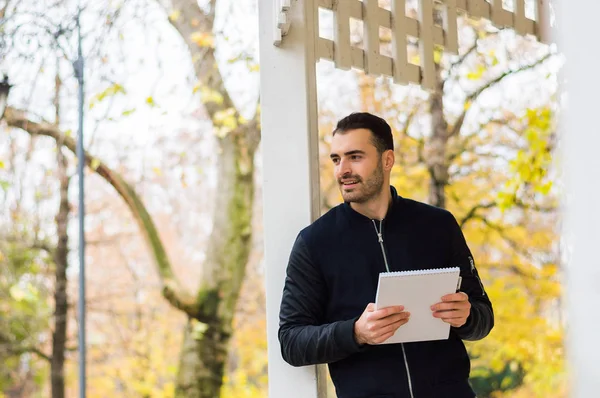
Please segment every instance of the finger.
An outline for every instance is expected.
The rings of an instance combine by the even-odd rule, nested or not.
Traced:
[[[454,327],[460,327],[467,323],[465,318],[461,318],[463,319],[454,320],[450,320],[444,321]]]
[[[468,302],[448,302],[438,303],[434,305],[431,306],[431,310],[434,311],[460,310],[470,308],[471,304],[467,301]]]
[[[468,316],[465,312],[459,311],[444,311],[440,312],[436,312],[432,315],[435,317],[444,320],[456,319],[465,318]]]
[[[456,301],[468,301],[468,296],[466,293],[462,292],[458,292],[456,293],[448,294],[444,296],[441,298],[443,302]]]
[[[378,337],[374,339],[374,344],[380,344],[384,342],[388,339],[394,335],[395,331],[389,333],[387,333]]]
[[[401,319],[380,329],[376,332],[376,336],[380,336],[385,335],[390,333],[394,334],[397,329],[405,324],[410,320],[408,319]]]
[[[394,314],[382,319],[372,321],[373,325],[375,326],[375,330],[378,330],[383,328],[394,323],[398,322],[398,321],[407,319],[410,317],[410,313],[405,311],[398,314]]]
[[[376,320],[388,317],[389,316],[395,314],[400,313],[404,310],[404,306],[391,306],[374,311],[368,314],[368,319],[371,320]]]
[[[390,316],[382,319],[376,322],[378,326],[379,329],[382,329],[388,326],[396,323],[400,321],[406,321],[410,318],[410,313],[408,312],[401,312],[403,313],[392,315]]]
[[[376,310],[376,307],[374,303],[369,303],[366,308],[365,311],[368,312],[372,312]]]

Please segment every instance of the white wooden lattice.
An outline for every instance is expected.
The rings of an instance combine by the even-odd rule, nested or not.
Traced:
[[[458,54],[457,16],[461,12],[472,18],[483,18],[491,21],[493,25],[499,28],[510,27],[522,35],[535,35],[540,42],[549,43],[549,0],[535,0],[535,21],[525,16],[525,0],[514,0],[514,11],[507,11],[499,0],[418,0],[418,14],[416,19],[405,14],[406,0],[391,0],[391,11],[379,7],[378,0],[313,0],[321,8],[333,11],[334,17],[334,41],[317,36],[317,58],[332,60],[339,69],[359,68],[372,75],[384,75],[393,77],[395,82],[400,84],[415,83],[432,90],[435,79],[434,46],[440,46],[447,52]],[[289,23],[285,17],[285,11],[289,9],[290,3],[298,0],[275,0],[277,11],[280,16],[275,39],[276,44],[281,43],[281,37],[289,28]],[[350,36],[350,18],[363,21],[364,50],[351,45]],[[393,56],[389,57],[380,53],[379,27],[391,29]],[[407,55],[407,36],[418,38],[419,46],[419,65],[411,63]],[[440,5],[442,12],[442,27],[434,23],[434,4]]]
[[[283,38],[287,33],[290,27],[291,23],[289,19],[288,12],[291,6],[291,0],[273,0],[274,6],[275,18],[277,22],[274,28],[274,45],[280,45]]]

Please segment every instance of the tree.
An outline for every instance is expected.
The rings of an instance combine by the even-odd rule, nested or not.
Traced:
[[[193,1],[176,1],[166,7],[169,22],[175,27],[188,47],[198,81],[198,90],[202,93],[203,105],[215,128],[220,154],[217,167],[220,188],[217,192],[213,232],[208,245],[206,262],[198,290],[192,294],[187,293],[176,279],[162,244],[150,217],[133,187],[102,164],[97,165],[95,160],[89,164],[112,184],[127,202],[133,211],[152,250],[163,285],[163,296],[176,308],[184,312],[189,318],[181,356],[177,387],[178,393],[188,396],[217,396],[220,390],[227,353],[227,345],[232,333],[232,319],[242,282],[250,248],[251,234],[251,216],[254,197],[254,157],[260,138],[258,114],[251,120],[245,120],[235,106],[225,86],[216,62],[213,35],[216,1],[212,1],[203,8]],[[6,120],[12,125],[30,131],[34,126],[51,127],[48,123],[33,123],[33,118],[18,111],[12,113],[7,112]],[[62,133],[53,136],[59,143],[69,138],[65,132],[55,126],[47,131]],[[107,20],[112,23],[119,11],[108,13]],[[12,38],[10,33],[4,37]]]
[[[51,311],[45,299],[46,295],[43,278],[39,278],[39,272],[43,265],[46,253],[30,246],[28,240],[10,236],[3,235],[0,244],[0,361],[3,365],[0,369],[0,390],[18,396],[30,393],[43,383],[46,373],[45,368],[49,358],[39,347],[39,339],[43,333]]]
[[[165,297],[177,308],[185,312],[189,319],[184,338],[177,381],[177,394],[188,397],[219,397],[228,351],[228,343],[233,332],[232,324],[237,301],[244,277],[250,249],[252,230],[251,224],[254,196],[254,166],[256,150],[260,140],[259,117],[258,111],[251,120],[245,120],[236,107],[226,87],[215,57],[214,25],[217,0],[210,0],[202,8],[196,0],[173,0],[164,4],[169,16],[169,21],[181,36],[189,51],[200,89],[205,110],[215,128],[220,156],[217,164],[219,188],[215,197],[216,202],[212,233],[207,248],[207,254],[199,289],[195,294],[185,297],[181,289],[165,283]]]

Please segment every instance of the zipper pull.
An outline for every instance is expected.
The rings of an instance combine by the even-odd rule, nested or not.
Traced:
[[[383,241],[382,234],[380,233],[378,233],[379,242],[382,243],[383,243]]]

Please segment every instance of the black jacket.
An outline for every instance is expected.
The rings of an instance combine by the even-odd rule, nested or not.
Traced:
[[[380,229],[380,221],[372,220],[353,210],[347,202],[332,209],[299,234],[293,247],[288,266],[280,312],[279,337],[283,358],[293,366],[328,363],[331,377],[335,385],[338,398],[412,398],[441,397],[458,398],[475,397],[469,383],[470,361],[462,340],[477,340],[487,336],[494,324],[492,306],[484,290],[461,230],[452,214],[445,210],[400,197],[392,186],[392,204],[382,224],[385,253],[391,271],[459,266],[462,279],[461,291],[467,293],[472,306],[470,316],[465,325],[459,328],[452,327],[448,340],[372,346],[358,346],[353,335],[353,325],[370,301],[374,303],[379,273],[386,271],[383,255],[376,229]]]

